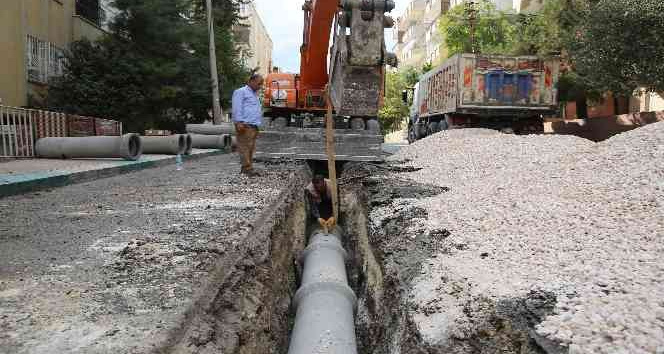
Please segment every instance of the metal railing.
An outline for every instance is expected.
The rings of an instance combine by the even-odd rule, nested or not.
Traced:
[[[105,21],[105,12],[100,3],[100,0],[76,0],[76,15],[77,15],[93,23],[98,27],[102,27]]]
[[[46,111],[5,106],[0,105],[0,157],[7,158],[27,158],[35,156],[34,149],[36,140],[46,137],[90,136],[101,135],[122,135],[122,123],[111,120]]]
[[[10,107],[0,106],[0,157],[30,157],[34,156],[34,146],[33,123],[32,115],[29,110]]]

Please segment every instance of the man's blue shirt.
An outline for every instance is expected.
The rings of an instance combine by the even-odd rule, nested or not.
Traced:
[[[232,98],[232,121],[237,122],[259,126],[262,124],[262,108],[256,92],[247,85],[234,91]]]

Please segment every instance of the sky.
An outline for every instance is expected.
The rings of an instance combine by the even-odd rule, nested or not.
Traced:
[[[296,73],[299,72],[299,49],[302,42],[303,20],[303,12],[301,8],[305,0],[254,0],[258,11],[264,23],[273,42],[273,66],[278,66],[284,71],[292,72]],[[403,13],[410,0],[395,0],[396,8],[391,12],[391,16],[396,19]],[[388,49],[393,47],[392,33],[389,29],[386,33],[386,41]],[[514,0],[515,4],[520,0]]]
[[[273,42],[273,66],[278,66],[284,71],[294,72],[295,73],[299,72],[299,49],[302,43],[303,21],[303,12],[301,8],[305,0],[254,0],[258,11],[264,23]],[[396,9],[392,11],[391,15],[395,18],[402,13],[410,0],[396,0]],[[388,49],[392,47],[389,42],[392,38],[391,31],[385,33],[388,44]]]

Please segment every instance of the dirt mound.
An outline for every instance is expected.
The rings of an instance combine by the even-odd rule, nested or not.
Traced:
[[[424,346],[466,354],[489,333],[499,333],[505,325],[520,327],[535,343],[524,352],[557,352],[569,349],[569,353],[653,353],[664,350],[664,262],[664,245],[664,123],[656,123],[617,136],[598,144],[572,136],[518,136],[474,129],[442,132],[407,147],[391,158],[422,169],[402,175],[414,182],[449,187],[449,192],[418,200],[411,208],[421,208],[428,217],[414,232],[426,233],[443,229],[450,232],[438,254],[423,263],[423,273],[414,280],[406,301],[415,309],[409,314]],[[493,352],[487,343],[481,352]],[[403,237],[410,237],[409,229],[404,229]]]

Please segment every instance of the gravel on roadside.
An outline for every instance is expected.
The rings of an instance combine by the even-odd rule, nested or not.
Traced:
[[[664,192],[664,123],[656,123],[595,143],[574,136],[533,135],[527,136],[505,135],[491,130],[471,129],[446,131],[416,142],[389,159],[422,168],[407,175],[411,180],[450,188],[449,192],[417,201],[417,206],[425,209],[429,215],[422,232],[449,231],[445,248],[427,262],[412,291],[410,301],[417,304],[436,304],[432,309],[422,305],[413,316],[422,337],[431,345],[470,335],[480,326],[486,301],[495,307],[537,293],[552,294],[556,306],[534,329],[537,335],[569,348],[569,353],[664,353]]]

